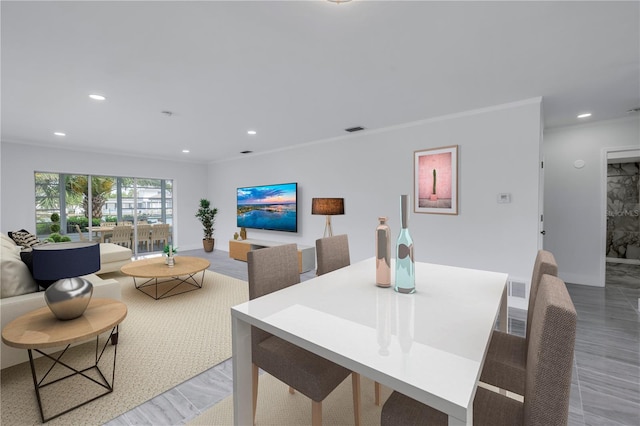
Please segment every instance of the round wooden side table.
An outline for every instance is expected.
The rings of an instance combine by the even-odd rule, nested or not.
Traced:
[[[119,301],[110,299],[92,299],[83,315],[72,320],[64,321],[58,320],[47,306],[25,314],[8,323],[2,330],[2,341],[9,346],[26,349],[28,352],[33,381],[41,417],[43,423],[88,403],[113,391],[117,350],[118,325],[126,318],[127,308],[125,304]],[[79,375],[103,387],[106,391],[90,399],[49,417],[45,418],[40,391],[44,387]],[[61,360],[71,344],[91,339],[96,337],[96,351],[95,362],[87,368],[80,370]],[[110,384],[98,366],[110,340],[114,346],[113,357],[113,371]],[[54,362],[41,379],[37,378],[32,350]],[[57,365],[69,369],[72,373],[64,377],[46,382],[47,377]],[[55,358],[41,350],[64,346],[62,352]],[[109,337],[100,350],[99,335],[110,331]],[[102,380],[98,381],[86,374],[91,370],[95,370]]]

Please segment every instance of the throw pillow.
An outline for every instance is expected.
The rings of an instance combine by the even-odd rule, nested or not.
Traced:
[[[1,274],[0,287],[0,298],[4,298],[16,296],[28,293],[38,292],[38,286],[33,279],[27,267],[20,257],[20,248],[17,246],[11,247],[5,246],[3,241],[2,250],[2,254],[0,257],[0,270]]]
[[[16,244],[26,248],[32,247],[40,242],[36,235],[30,233],[23,229],[19,231],[10,232],[8,233],[10,238],[14,240]]]
[[[33,253],[32,251],[20,251],[20,257],[27,267],[33,277],[33,261],[32,257]],[[34,278],[35,282],[42,288],[45,290],[51,285],[58,280],[39,280]]]

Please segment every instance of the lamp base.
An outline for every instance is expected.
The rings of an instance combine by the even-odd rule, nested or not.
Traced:
[[[323,238],[332,237],[333,235],[333,233],[331,223],[331,217],[330,215],[326,215],[326,219],[325,228],[323,236]]]
[[[80,317],[86,309],[91,299],[93,290],[93,284],[84,278],[76,277],[74,278],[65,278],[57,281],[46,289],[44,296],[47,304],[54,315],[60,320],[70,320]]]

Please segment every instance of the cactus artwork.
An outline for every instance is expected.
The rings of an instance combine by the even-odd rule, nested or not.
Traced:
[[[436,169],[433,169],[433,185],[432,194],[436,194],[436,178],[437,180],[436,173]]]

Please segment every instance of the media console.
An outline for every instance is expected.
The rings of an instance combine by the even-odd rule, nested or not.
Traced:
[[[229,240],[229,257],[238,260],[247,262],[247,253],[252,250],[289,244],[289,243],[269,241],[259,240],[247,239],[245,240]],[[315,247],[311,246],[307,246],[297,245],[298,255],[298,264],[300,273],[306,272],[315,269]]]

